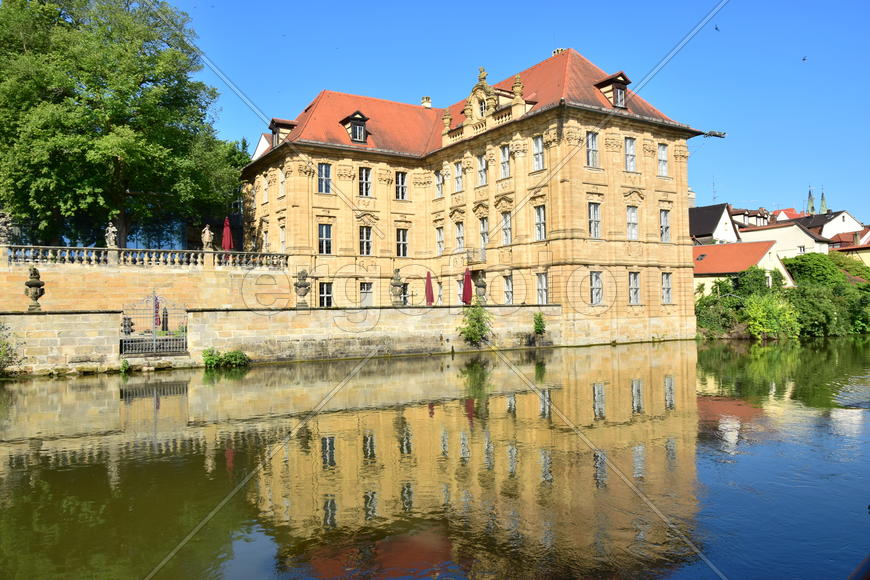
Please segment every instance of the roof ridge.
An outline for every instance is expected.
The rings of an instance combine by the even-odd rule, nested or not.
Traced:
[[[363,99],[388,103],[394,105],[400,105],[423,110],[440,111],[444,109],[435,107],[425,107],[422,105],[417,105],[410,103],[408,103],[364,95],[360,95],[353,93],[349,93],[341,91],[336,91],[327,89],[323,89],[320,93],[327,93]]]

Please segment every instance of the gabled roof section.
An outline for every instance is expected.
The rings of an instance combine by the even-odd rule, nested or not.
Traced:
[[[721,275],[738,273],[758,264],[766,255],[774,245],[775,241],[762,241],[758,242],[744,242],[699,246],[693,246],[693,263],[695,275]]]
[[[821,214],[815,214],[795,219],[790,221],[801,223],[805,228],[815,228],[823,226],[846,211],[838,211],[834,212]]]
[[[695,207],[689,209],[690,235],[694,237],[702,237],[709,236],[713,234],[723,214],[727,215],[730,221],[730,214],[728,214],[728,204],[724,203],[714,205]]]
[[[628,77],[623,71],[620,71],[603,79],[593,84],[597,88],[601,88],[615,83],[619,83],[627,85],[631,83],[630,79]]]
[[[809,237],[816,241],[824,243],[828,243],[832,241],[819,235],[808,229],[798,221],[788,220],[790,221],[782,221],[763,226],[754,226],[742,227],[738,230],[741,232],[750,232],[766,230],[772,230],[792,227],[796,227]]]
[[[343,119],[340,120],[339,123],[343,124],[347,123],[351,121],[357,121],[365,123],[370,119],[364,115],[361,111],[358,110]]]

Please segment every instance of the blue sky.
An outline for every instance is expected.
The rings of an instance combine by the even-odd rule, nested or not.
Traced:
[[[253,1],[222,3],[212,0],[176,0],[174,5],[190,14],[200,47],[267,117],[294,118],[323,88],[412,103],[429,94],[437,108],[464,99],[477,79],[478,66],[486,66],[494,83],[550,56],[554,47],[572,47],[608,73],[624,70],[636,84],[718,3],[714,0],[606,3],[586,2],[536,4],[413,2],[399,4]],[[849,209],[859,220],[870,221],[870,186],[857,178],[870,158],[866,143],[870,133],[870,115],[864,103],[870,81],[870,3],[863,1],[765,1],[731,0],[639,93],[670,117],[703,130],[727,131],[725,140],[698,137],[690,141],[689,176],[700,205],[726,201],[741,207],[803,207],[810,184],[818,197],[823,186],[831,209]],[[215,75],[205,68],[199,76],[220,91],[215,123],[221,138],[254,140],[267,126]]]

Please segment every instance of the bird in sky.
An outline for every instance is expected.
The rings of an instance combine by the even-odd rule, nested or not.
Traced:
[[[802,62],[807,62],[807,56],[805,56],[802,58]]]
[[[719,27],[717,26],[719,25],[714,25],[714,29],[717,31],[720,31]]]

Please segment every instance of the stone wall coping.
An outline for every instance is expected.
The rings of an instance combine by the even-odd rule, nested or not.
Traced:
[[[332,312],[353,311],[380,310],[416,310],[439,309],[455,309],[465,307],[458,305],[436,305],[431,306],[377,306],[361,307],[357,306],[343,307],[332,307],[328,308],[310,307],[305,309],[289,308],[189,308],[185,310],[190,313],[219,312],[301,312],[315,311]],[[502,308],[561,308],[561,304],[548,304],[544,305],[532,304],[514,304],[500,305],[483,305],[485,309]],[[4,314],[0,311],[0,315]]]
[[[57,310],[55,311],[40,311],[36,312],[22,311],[0,311],[0,316],[39,316],[62,315],[79,315],[110,314],[115,314],[119,315],[124,312],[121,310],[105,310],[93,311],[85,310],[81,311],[75,310]]]

